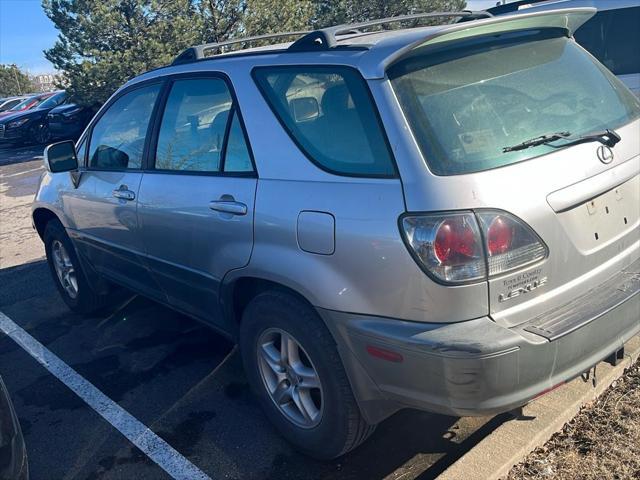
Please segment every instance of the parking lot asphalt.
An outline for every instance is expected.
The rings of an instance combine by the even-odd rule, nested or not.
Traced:
[[[79,316],[69,311],[58,295],[43,256],[42,245],[30,226],[28,203],[33,196],[41,170],[39,161],[0,166],[0,311],[87,380],[213,479],[421,479],[434,478],[508,417],[461,419],[408,410],[400,412],[381,424],[368,442],[348,455],[331,462],[317,462],[296,452],[271,427],[250,393],[234,346],[204,325],[134,294],[124,292],[98,316]],[[0,373],[9,389],[24,432],[33,480],[80,479],[157,479],[172,478],[9,337],[0,332]]]
[[[46,145],[33,145],[15,146],[4,143],[0,143],[0,165],[6,165],[31,160],[35,158],[42,158],[43,152]]]

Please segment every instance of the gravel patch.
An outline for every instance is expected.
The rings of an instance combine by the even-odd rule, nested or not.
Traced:
[[[609,389],[596,400],[582,408],[579,414],[543,446],[537,449],[512,469],[507,480],[534,479],[574,480],[579,479],[640,479],[640,360],[626,371],[624,375],[613,383]]]

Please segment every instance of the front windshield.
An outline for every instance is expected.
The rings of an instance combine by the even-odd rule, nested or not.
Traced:
[[[607,70],[572,40],[563,36],[561,30],[547,29],[506,34],[471,40],[435,50],[418,49],[412,55],[390,69],[389,74],[395,92],[430,169],[441,176],[482,171],[518,162],[551,152],[565,140],[506,153],[502,149],[539,136],[568,131],[572,137],[622,126],[640,116],[640,102]]]
[[[37,107],[40,108],[52,108],[62,103],[65,97],[65,93],[61,92],[48,98]]]

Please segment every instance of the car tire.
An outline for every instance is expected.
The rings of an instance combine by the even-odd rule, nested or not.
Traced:
[[[254,297],[244,310],[240,328],[240,345],[244,367],[250,385],[267,416],[284,437],[303,453],[322,460],[335,458],[357,447],[373,433],[375,427],[364,420],[355,399],[334,339],[314,309],[296,296],[277,290],[269,290]],[[289,361],[273,362],[274,366],[263,358],[273,359],[282,351],[283,335],[297,344],[298,353],[289,355]],[[306,378],[312,377],[309,368],[316,373],[321,388],[310,389],[302,396]],[[296,411],[313,411],[316,415],[295,415]],[[314,402],[311,408],[297,408],[298,404],[312,405],[308,401]],[[296,368],[291,367],[293,357],[297,357]],[[304,371],[300,376],[286,371]],[[270,354],[265,357],[263,353],[268,347]],[[291,390],[288,395],[280,393],[286,389]],[[298,378],[288,379],[290,374]],[[295,395],[296,387],[299,393]]]
[[[48,126],[45,122],[44,124],[35,125],[30,128],[27,139],[26,138],[26,143],[30,143],[38,145],[44,144],[48,143],[51,138],[51,134]]]
[[[88,314],[102,309],[107,303],[110,296],[96,293],[92,288],[82,268],[74,247],[63,226],[56,218],[46,224],[44,236],[44,242],[47,260],[55,284],[64,301],[72,311],[83,314]]]

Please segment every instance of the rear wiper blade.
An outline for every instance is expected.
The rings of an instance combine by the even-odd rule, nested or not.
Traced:
[[[600,143],[609,147],[613,147],[621,140],[621,136],[612,130],[606,129],[606,130],[599,132],[592,133],[587,135],[581,136],[561,145],[563,147],[596,141],[600,142]]]
[[[558,132],[547,134],[527,140],[513,146],[503,147],[503,153],[522,150],[556,141],[565,138],[570,137],[571,133],[566,131],[562,132]]]
[[[615,146],[622,138],[613,130],[607,129],[600,132],[597,132],[571,139],[571,132],[557,132],[540,136],[515,145],[503,148],[503,153],[522,150],[528,148],[554,142],[563,139],[569,139],[569,141],[561,145],[553,148],[560,148],[590,142],[597,141],[609,147]]]

